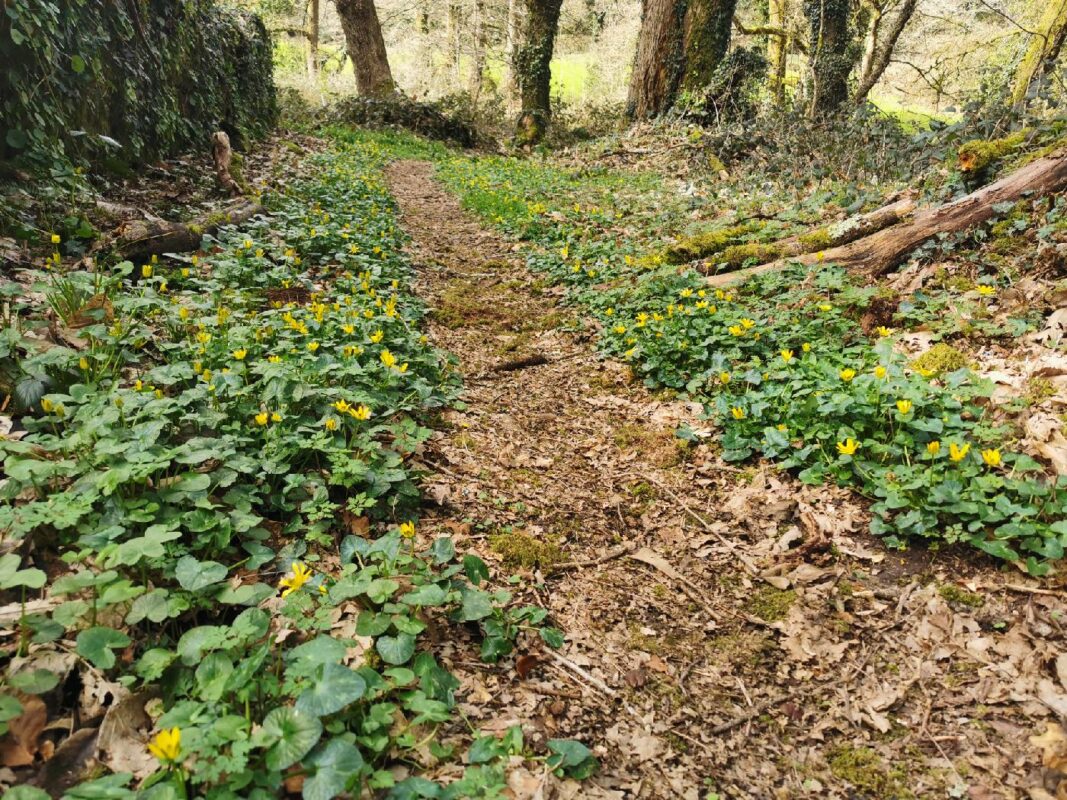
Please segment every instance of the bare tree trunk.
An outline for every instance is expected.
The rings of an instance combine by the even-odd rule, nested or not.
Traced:
[[[790,42],[788,37],[768,35],[768,88],[776,106],[784,106],[786,68]],[[787,30],[788,22],[788,0],[769,0],[768,11],[768,27]]]
[[[1038,27],[1038,34],[1033,38],[1016,71],[1012,94],[1012,102],[1017,106],[1024,105],[1031,86],[1038,75],[1048,75],[1051,71],[1067,37],[1067,0],[1046,0],[1047,4]]]
[[[517,123],[516,142],[522,146],[539,142],[547,130],[551,114],[550,92],[551,84],[551,71],[550,67],[562,4],[562,0],[525,0],[527,16],[522,43],[516,55],[516,70],[519,86],[521,109]]]
[[[757,274],[783,268],[791,263],[812,264],[823,262],[860,270],[874,276],[884,274],[902,261],[912,251],[940,234],[961,232],[992,218],[999,204],[1018,201],[1022,196],[1039,197],[1062,191],[1067,187],[1067,148],[1062,148],[1051,155],[1037,160],[962,198],[938,207],[922,210],[909,221],[887,228],[849,244],[736,272],[711,277],[707,281],[713,285],[723,285]]]
[[[884,16],[877,17],[872,25],[872,34],[871,45],[861,70],[861,77],[853,98],[857,105],[865,102],[870,92],[881,78],[889,64],[894,50],[899,39],[915,12],[918,0],[903,0],[887,29],[883,27]]]
[[[809,115],[813,117],[838,110],[848,99],[848,79],[857,57],[852,20],[852,0],[805,0],[804,8],[810,27],[810,61]]]
[[[347,52],[353,63],[358,92],[361,96],[378,98],[387,97],[395,92],[396,87],[393,80],[379,21],[373,0],[335,0],[345,37]]]
[[[505,64],[505,74],[503,87],[503,94],[509,110],[513,110],[517,107],[518,89],[518,81],[515,62],[522,29],[523,13],[521,0],[508,0],[508,13],[506,26],[504,54]]]
[[[307,67],[308,77],[313,81],[317,81],[319,70],[318,61],[319,57],[320,15],[320,0],[309,0],[307,11]]]
[[[468,91],[474,103],[477,104],[483,87],[485,66],[486,45],[485,22],[485,0],[473,0],[473,9],[472,20],[473,34],[472,38],[473,50],[468,82]]]
[[[447,5],[446,45],[447,49],[446,62],[449,73],[449,78],[453,85],[459,86],[460,80],[460,51],[461,27],[460,20],[461,10],[459,2],[451,0]]]
[[[729,47],[731,24],[737,0],[644,0],[641,28],[628,96],[628,111],[632,117],[639,119],[662,114],[672,106],[680,90],[698,91],[707,85],[712,74],[724,57]]]

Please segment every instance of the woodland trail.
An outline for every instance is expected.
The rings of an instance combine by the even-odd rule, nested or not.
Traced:
[[[1043,633],[1054,629],[1063,598],[1005,591],[995,572],[942,556],[888,554],[867,535],[863,511],[845,491],[800,485],[773,470],[726,468],[707,444],[687,445],[673,435],[681,423],[701,429],[698,406],[656,398],[631,381],[626,368],[597,358],[587,329],[562,302],[562,289],[549,288],[525,270],[521,252],[467,215],[425,162],[403,161],[387,170],[417,270],[416,291],[432,309],[429,331],[434,344],[456,355],[464,377],[463,408],[448,412],[423,457],[429,506],[419,527],[430,534],[447,533],[494,564],[497,576],[517,575],[515,594],[547,608],[568,639],[556,656],[538,641],[526,641],[497,668],[486,669],[444,643],[442,658],[462,682],[459,705],[473,727],[489,732],[520,723],[533,740],[571,737],[588,744],[603,764],[599,776],[579,785],[519,769],[510,776],[516,797],[655,798],[753,797],[935,797],[964,784],[975,798],[1012,797],[1031,782],[1041,756],[1026,740],[1050,712],[1039,698],[1042,666],[1056,655]],[[984,588],[984,602],[956,584]]]

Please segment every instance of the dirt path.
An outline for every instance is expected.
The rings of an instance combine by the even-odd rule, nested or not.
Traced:
[[[699,408],[672,400],[658,400],[631,383],[624,367],[597,359],[588,332],[556,291],[529,274],[511,244],[469,218],[423,162],[399,162],[388,171],[419,272],[417,289],[433,310],[430,332],[437,345],[459,357],[466,408],[448,413],[426,456],[430,506],[421,527],[448,533],[495,564],[498,576],[521,575],[515,590],[548,608],[568,639],[558,660],[535,641],[494,669],[457,655],[450,666],[463,681],[460,705],[472,724],[488,732],[520,722],[533,738],[578,738],[593,748],[604,768],[596,779],[579,784],[549,780],[544,797],[703,798],[713,791],[724,797],[940,797],[959,785],[973,798],[1017,797],[1040,781],[1040,751],[1026,742],[1067,696],[1052,667],[1063,642],[1061,595],[976,589],[1005,582],[993,569],[920,556],[889,555],[868,536],[862,510],[842,492],[799,485],[769,470],[725,468],[708,445],[686,446],[673,436],[681,421],[700,429]],[[533,797],[545,778],[520,771],[513,776],[516,797]]]

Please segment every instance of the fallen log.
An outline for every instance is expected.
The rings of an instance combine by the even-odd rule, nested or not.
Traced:
[[[212,136],[212,153],[215,170],[216,183],[220,189],[233,196],[237,196],[242,194],[241,190],[231,173],[231,167],[233,155],[228,135],[223,131],[217,131]]]
[[[1050,155],[1034,161],[1012,172],[995,182],[953,202],[920,211],[910,220],[882,230],[848,244],[790,258],[784,258],[751,268],[709,277],[706,281],[713,286],[723,286],[759,274],[781,269],[790,264],[812,264],[824,262],[864,271],[873,276],[880,276],[900,263],[915,249],[940,234],[961,232],[988,220],[996,214],[995,206],[1007,202],[1016,202],[1025,195],[1041,196],[1067,189],[1067,148],[1061,148]]]
[[[847,244],[904,221],[917,207],[914,193],[910,192],[904,196],[871,212],[851,217],[840,222],[818,228],[771,243],[757,243],[737,244],[726,247],[719,253],[704,260],[698,267],[703,273],[712,274],[722,271],[723,265],[735,270],[754,258],[760,263],[789,258]]]
[[[162,220],[131,220],[117,230],[116,250],[122,258],[133,261],[141,261],[153,255],[175,252],[186,252],[198,249],[204,236],[215,234],[222,226],[242,223],[264,211],[258,203],[248,200],[242,200],[223,210],[204,215],[188,223],[179,223]]]

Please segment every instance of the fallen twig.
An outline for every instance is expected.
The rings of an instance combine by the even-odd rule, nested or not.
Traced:
[[[548,364],[549,360],[543,354],[535,354],[529,356],[518,358],[495,365],[489,369],[493,372],[505,372],[516,371],[527,368],[537,366]]]
[[[743,714],[727,722],[721,724],[711,729],[710,734],[715,735],[722,734],[756,718],[766,711],[792,698],[792,693],[789,693],[772,700],[767,700],[755,705]]]
[[[617,694],[615,690],[608,686],[602,681],[592,675],[569,659],[550,649],[546,649],[544,652],[559,664],[565,667],[597,689],[610,697],[615,697]]]
[[[636,544],[630,541],[610,550],[596,558],[567,562],[556,564],[551,567],[551,571],[559,571],[594,566],[601,564],[619,557],[630,552],[635,548]]]

